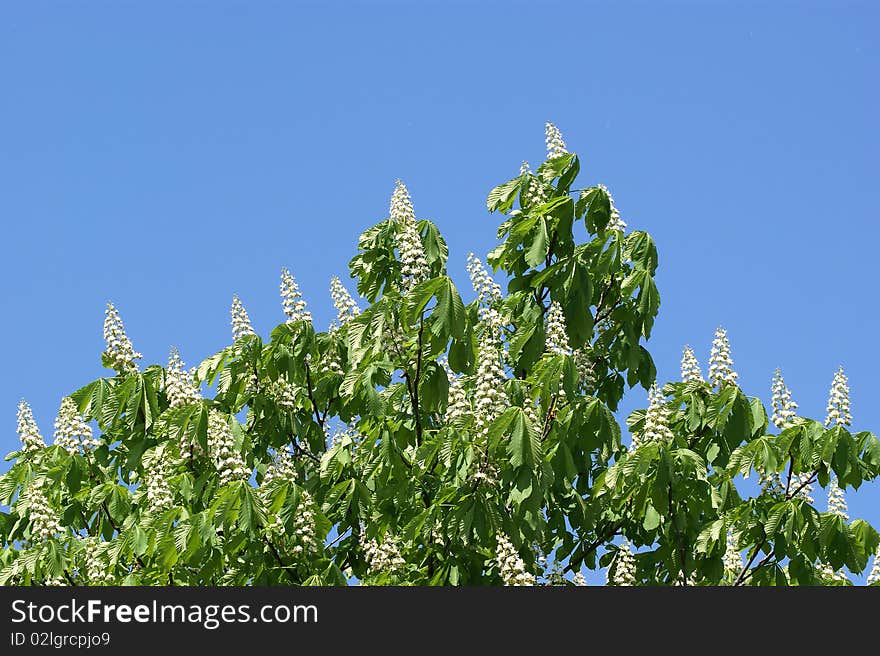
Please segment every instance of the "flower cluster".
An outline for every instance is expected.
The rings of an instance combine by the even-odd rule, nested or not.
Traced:
[[[445,371],[449,382],[447,407],[445,414],[445,420],[450,423],[466,420],[472,413],[472,409],[468,399],[462,377],[456,376],[450,367],[445,356],[438,360]]]
[[[502,353],[499,340],[495,328],[487,325],[480,338],[478,346],[478,358],[476,375],[475,406],[475,426],[479,437],[487,437],[489,425],[504,411],[507,400],[503,387],[506,377],[502,362]]]
[[[553,301],[548,310],[546,317],[545,331],[546,335],[546,349],[550,352],[559,355],[571,355],[571,348],[568,340],[566,322],[561,305],[557,302]]]
[[[342,327],[360,314],[360,308],[349,292],[342,283],[339,277],[335,275],[331,277],[330,290],[332,300],[334,306],[337,311],[337,320]]]
[[[276,404],[283,409],[289,411],[295,410],[297,406],[297,399],[296,388],[282,377],[268,384],[267,389],[268,393],[274,398]]]
[[[786,428],[792,425],[797,415],[796,410],[798,406],[792,399],[791,391],[786,385],[780,369],[778,367],[774,374],[771,385],[772,399],[772,421],[777,428],[782,429]]]
[[[835,570],[827,563],[823,563],[818,566],[817,573],[820,578],[828,582],[834,582],[847,583],[848,579],[843,569]]]
[[[18,404],[17,417],[17,430],[22,446],[22,451],[26,453],[39,450],[45,447],[45,443],[33,416],[32,409],[23,398]]]
[[[681,378],[683,382],[704,382],[699,363],[691,346],[685,345],[681,362]]]
[[[623,543],[619,547],[609,582],[610,585],[619,586],[636,586],[636,561],[628,540],[624,539]]]
[[[825,426],[830,427],[834,422],[837,425],[850,425],[852,421],[850,409],[850,402],[848,382],[842,367],[839,367],[834,375],[828,403],[826,410],[828,414],[825,421]]]
[[[415,218],[414,210],[408,190],[401,181],[397,180],[390,204],[390,218],[398,224],[400,228],[397,244],[404,278],[404,289],[408,290],[428,277],[429,270],[424,249]]]
[[[835,514],[841,517],[845,520],[849,520],[848,509],[843,489],[839,485],[836,478],[832,478],[829,483],[827,502],[827,511]]]
[[[524,203],[527,205],[531,204],[540,205],[546,202],[547,196],[544,186],[537,176],[531,174],[529,163],[523,160],[520,170],[520,175],[528,174],[531,176],[529,180],[529,186],[527,191],[524,195]]]
[[[499,532],[496,536],[496,545],[495,562],[498,567],[499,573],[506,586],[536,586],[536,580],[534,575],[526,571],[525,565],[518,552],[507,536]]]
[[[291,538],[292,545],[291,550],[296,556],[318,550],[318,541],[316,531],[316,505],[308,491],[302,490],[300,496],[300,500],[293,518]]]
[[[173,497],[170,480],[173,473],[173,464],[167,452],[161,448],[157,448],[152,452],[152,457],[146,460],[144,474],[148,507],[150,512],[159,513],[173,506]]]
[[[737,373],[733,369],[733,363],[730,352],[730,346],[726,331],[723,327],[718,327],[715,332],[709,359],[709,380],[714,387],[720,388],[726,385],[735,385],[738,377]]]
[[[295,463],[292,452],[289,447],[277,450],[273,457],[272,461],[268,467],[262,480],[262,486],[267,486],[276,481],[294,481],[296,474]]]
[[[502,299],[502,294],[501,287],[493,279],[479,258],[472,253],[468,253],[467,258],[467,269],[473,288],[476,293],[479,306],[479,315],[481,319],[485,319],[487,311],[493,305]]]
[[[244,306],[238,296],[234,294],[231,307],[231,319],[233,336],[233,340],[236,341],[242,337],[250,335],[255,335],[252,325],[247,312]]]
[[[589,345],[585,345],[573,351],[573,356],[576,370],[578,374],[578,391],[582,393],[589,393],[595,388],[596,382],[595,368],[592,356],[592,351]]]
[[[340,354],[334,341],[324,356],[321,368],[321,373],[332,373],[340,376],[344,376],[344,372]],[[335,337],[338,327],[334,326],[329,330],[330,337]]]
[[[391,536],[386,536],[383,542],[373,539],[369,539],[363,542],[363,549],[368,568],[371,574],[389,573],[393,573],[403,568],[407,564],[401,555],[395,539]]]
[[[84,573],[89,586],[112,585],[114,582],[113,577],[108,570],[108,565],[104,562],[102,554],[101,543],[99,539],[94,537],[88,537],[83,540],[83,545],[85,556],[85,562]]]
[[[552,122],[547,122],[545,126],[545,140],[547,151],[547,158],[550,159],[564,155],[568,153],[566,145],[558,128]]]
[[[101,443],[93,437],[92,429],[78,413],[78,409],[74,400],[69,397],[64,397],[54,424],[54,443],[60,446],[72,454],[78,453],[81,445],[84,450],[97,446]]]
[[[184,364],[177,349],[173,348],[170,352],[165,374],[164,388],[170,407],[175,408],[182,407],[199,402],[202,398],[195,380],[195,367],[188,370],[184,369]]]
[[[880,582],[880,546],[878,546],[874,556],[872,568],[867,578],[866,582],[869,586],[874,584]]]
[[[103,336],[106,343],[106,348],[102,355],[112,368],[121,373],[127,373],[136,372],[138,368],[135,360],[142,358],[142,354],[134,351],[133,346],[125,331],[121,317],[112,302],[107,302],[103,327]]]
[[[598,184],[597,187],[601,189],[608,196],[610,208],[610,215],[606,230],[612,230],[624,232],[627,226],[627,225],[621,218],[619,211],[615,205],[613,196],[608,188],[603,184]]]
[[[306,303],[293,276],[286,267],[282,267],[280,289],[283,311],[287,318],[286,323],[291,323],[299,321],[311,322],[312,318],[311,314],[306,308]]]
[[[236,450],[232,433],[227,418],[218,411],[211,408],[209,412],[207,431],[207,435],[209,452],[213,455],[217,469],[220,475],[221,484],[225,484],[233,480],[249,478],[250,473],[241,454]]]
[[[662,444],[670,444],[674,439],[674,435],[669,426],[669,409],[665,403],[665,397],[655,382],[649,391],[649,404],[645,416],[643,432],[633,437],[632,448],[634,450],[645,444],[656,441]]]
[[[32,538],[46,540],[63,531],[63,529],[58,520],[58,513],[53,509],[48,497],[48,489],[49,485],[46,479],[40,479],[32,484],[26,492],[25,505],[30,518]]]
[[[742,569],[743,565],[743,561],[742,556],[737,547],[737,542],[733,533],[728,530],[726,542],[726,549],[723,557],[724,569],[726,573],[738,575]]]

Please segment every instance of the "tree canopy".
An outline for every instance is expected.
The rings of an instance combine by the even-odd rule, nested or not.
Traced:
[[[0,583],[32,585],[484,585],[582,585],[584,571],[605,568],[611,585],[844,585],[866,569],[880,538],[868,521],[848,518],[844,493],[880,475],[880,443],[871,432],[852,432],[846,375],[835,373],[825,421],[801,417],[780,372],[774,376],[770,408],[739,388],[726,332],[718,328],[705,380],[693,350],[685,347],[681,380],[660,383],[647,344],[660,306],[657,247],[648,232],[628,229],[605,185],[576,187],[581,164],[554,125],[546,124],[547,159],[533,171],[525,162],[518,175],[489,191],[487,209],[501,217],[498,246],[483,259],[468,254],[467,267],[474,289],[467,304],[447,271],[448,247],[435,223],[417,218],[406,185],[397,181],[387,217],[362,232],[348,269],[359,299],[335,276],[329,286],[338,317],[326,331],[318,331],[291,271],[281,270],[282,322],[268,335],[257,335],[238,296],[232,301],[232,343],[188,370],[175,349],[166,364],[142,367],[115,305],[107,304],[103,364],[114,371],[63,398],[49,446],[24,401],[18,407],[20,447],[0,482]],[[628,416],[626,439],[614,415],[622,398],[637,386],[648,392],[648,406]],[[814,486],[828,489],[828,510],[817,509]],[[877,556],[868,582],[880,580]],[[760,486],[742,482],[754,473]]]

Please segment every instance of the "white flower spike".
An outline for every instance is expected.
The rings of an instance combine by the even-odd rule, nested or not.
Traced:
[[[302,296],[294,277],[286,267],[282,267],[280,289],[282,301],[282,309],[287,318],[285,322],[289,324],[298,321],[312,322],[312,318],[311,314],[306,308],[306,303]]]
[[[404,292],[407,291],[420,282],[428,278],[429,270],[424,249],[416,222],[413,207],[407,187],[398,179],[391,200],[389,212],[390,218],[400,226],[397,245],[402,266]]]
[[[92,429],[79,414],[77,404],[69,397],[63,397],[58,415],[55,421],[54,444],[61,446],[71,454],[78,453],[81,447],[85,450],[97,446],[101,443],[93,437]]]
[[[233,340],[236,341],[245,336],[256,334],[252,326],[247,312],[243,304],[238,296],[234,294],[231,307],[231,319],[233,336]]]
[[[738,377],[737,373],[733,369],[733,362],[730,352],[730,346],[726,331],[723,327],[718,327],[715,332],[710,355],[709,364],[709,378],[712,385],[719,388],[728,385],[735,385]]]
[[[103,327],[103,334],[106,344],[106,348],[103,354],[111,367],[120,373],[132,373],[138,370],[135,360],[142,358],[142,354],[134,351],[133,346],[125,331],[124,325],[118,312],[112,302],[107,302]]]
[[[848,384],[848,380],[841,365],[834,375],[826,410],[827,414],[825,422],[825,428],[830,427],[834,424],[847,426],[851,424],[852,420],[850,408],[850,394]]]
[[[699,363],[696,358],[693,350],[690,345],[686,345],[683,350],[683,354],[681,362],[681,377],[683,382],[704,382]]]
[[[558,128],[551,122],[545,123],[545,139],[547,150],[547,158],[550,159],[564,155],[568,153],[566,145]]]
[[[17,430],[22,446],[22,451],[26,453],[39,450],[46,446],[44,440],[34,419],[32,409],[23,398],[19,403],[17,413]]]

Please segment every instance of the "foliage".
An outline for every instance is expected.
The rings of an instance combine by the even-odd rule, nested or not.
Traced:
[[[819,510],[803,495],[809,482],[855,489],[880,474],[880,446],[875,436],[796,417],[774,434],[763,404],[731,383],[671,382],[658,389],[653,406],[628,417],[637,445],[626,448],[614,414],[627,388],[655,385],[656,369],[646,346],[659,308],[657,248],[647,232],[626,230],[605,186],[574,188],[581,162],[557,139],[548,160],[491,190],[487,208],[504,216],[488,264],[508,282],[505,295],[475,257],[469,262],[478,297],[467,305],[447,271],[448,248],[434,222],[416,219],[401,184],[389,217],[364,231],[349,270],[367,306],[362,311],[333,283],[340,319],[326,332],[317,331],[286,270],[286,319],[265,339],[250,329],[245,310],[236,298],[234,342],[187,373],[174,353],[168,366],[139,367],[115,310],[108,312],[106,364],[117,371],[71,393],[77,411],[100,432],[93,438],[34,447],[34,426],[24,419],[27,447],[9,455],[13,466],[0,479],[1,584],[338,585],[356,580],[367,584],[428,585],[568,584],[584,568],[610,567],[631,583],[791,585],[843,582],[827,572],[862,572],[878,545],[878,533],[866,522]],[[754,472],[778,483],[744,498],[741,479]],[[745,553],[739,572],[728,565],[732,554]],[[670,437],[651,440],[657,420]]]

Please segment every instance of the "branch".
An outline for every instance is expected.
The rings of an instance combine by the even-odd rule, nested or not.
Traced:
[[[746,574],[757,556],[761,548],[767,540],[766,534],[756,545],[751,556],[733,583],[734,586],[741,586],[746,579]]]
[[[285,566],[277,549],[268,538],[264,534],[263,539],[264,541],[269,547],[275,557],[281,568],[285,573],[290,581],[293,583],[294,579],[289,572],[290,566]]]
[[[417,446],[421,446],[422,438],[422,430],[419,406],[419,384],[421,372],[422,360],[423,326],[424,328],[423,319],[420,318],[418,331],[416,363],[415,378],[412,391],[412,400],[413,410],[415,417],[416,439]]]
[[[75,581],[72,577],[68,570],[65,568],[63,572],[70,585],[75,587],[77,585]]]
[[[311,403],[316,420],[323,432],[324,426],[324,421],[322,418],[315,399],[314,397],[309,365],[308,358],[305,361],[305,369],[307,388],[308,397]]]
[[[556,405],[558,398],[558,394],[552,397],[548,409],[544,424],[542,428],[541,441],[544,441],[548,436],[552,426]]]
[[[583,549],[583,554],[585,555],[595,550],[602,544],[614,538],[620,530],[621,524],[613,524],[608,528],[597,538]],[[563,574],[573,570],[573,565],[570,560],[569,562],[563,570]]]
[[[113,519],[106,504],[106,501],[102,501],[102,508],[110,524],[113,529],[118,534],[122,534],[120,529]],[[133,554],[136,562],[140,565],[141,568],[146,569],[146,566],[139,556]]]

